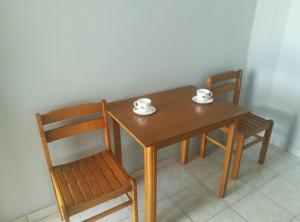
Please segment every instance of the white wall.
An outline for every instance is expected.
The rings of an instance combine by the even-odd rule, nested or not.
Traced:
[[[258,0],[255,15],[249,48],[247,71],[245,78],[247,78],[246,90],[242,88],[242,91],[246,91],[246,103],[257,112],[265,115],[265,110],[266,102],[270,96],[273,82],[274,80],[274,75],[277,64],[285,29],[286,21],[288,14],[291,0]]]
[[[1,175],[0,192],[0,221],[7,221],[53,203],[54,198],[33,114],[38,111],[43,112],[61,106],[102,98],[111,101],[188,84],[201,85],[207,74],[219,72],[230,69],[245,68],[249,38],[256,4],[256,0],[249,1],[231,0],[224,1],[210,0],[195,0],[189,1],[171,0],[163,1],[159,0],[145,1],[131,0],[127,1],[119,0],[115,1],[39,0],[1,0],[0,5],[0,49],[1,63],[0,68],[1,130],[0,171]],[[133,140],[123,133],[123,150],[125,167],[130,171],[142,167],[143,161],[142,151]],[[71,141],[72,149],[56,149],[58,159],[95,149],[95,133],[86,138]],[[175,149],[168,149],[160,152],[160,158],[177,153]],[[87,149],[81,146],[87,142]]]
[[[275,125],[273,136],[278,142],[295,154],[300,156],[300,141],[299,137],[300,133],[299,126],[300,122],[299,118],[300,104],[299,76],[300,68],[299,64],[300,48],[300,19],[299,15],[300,11],[300,2],[296,0],[259,0],[257,6],[254,24],[249,51],[249,56],[247,69],[249,78],[253,80],[249,82],[251,94],[248,97],[248,103],[253,110],[268,118],[274,119]]]
[[[275,74],[275,77],[272,89],[272,96],[270,97],[269,106],[280,111],[278,116],[275,117],[278,121],[278,127],[276,128],[275,135],[279,141],[284,142],[288,148],[292,149],[292,152],[296,152],[296,154],[300,155],[300,121],[299,117],[300,111],[300,90],[299,86],[300,78],[300,65],[299,61],[300,55],[300,2],[296,0],[292,0],[290,9],[287,21],[285,33],[279,58]]]

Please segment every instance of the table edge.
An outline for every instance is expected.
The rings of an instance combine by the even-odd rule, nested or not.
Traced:
[[[128,133],[129,133],[132,138],[136,141],[144,148],[155,146],[156,148],[160,148],[180,142],[180,141],[185,139],[189,139],[198,135],[202,132],[206,132],[218,129],[219,128],[228,125],[234,121],[242,116],[250,113],[252,111],[246,111],[246,112],[235,117],[230,118],[218,123],[212,124],[201,128],[195,129],[183,134],[173,136],[173,137],[157,142],[150,144],[145,144],[143,143],[126,127],[109,111],[108,110],[108,114]]]

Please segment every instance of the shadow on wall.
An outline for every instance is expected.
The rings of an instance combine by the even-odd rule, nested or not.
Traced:
[[[254,83],[255,77],[255,71],[250,71],[252,72],[247,72],[247,74],[243,74],[242,85],[241,91],[241,95],[240,104],[249,108],[253,106],[253,102],[252,98],[254,97],[254,89],[255,81]]]
[[[288,113],[278,109],[276,109],[273,107],[263,105],[253,106],[253,112],[267,119],[270,119],[274,120],[274,128],[272,133],[272,137],[276,139],[283,147],[280,147],[286,150],[287,150],[292,146],[290,142],[295,141],[296,131],[298,119],[298,113],[296,112],[290,113],[290,109]]]
[[[254,69],[247,73],[247,75],[244,75],[243,86],[241,94],[241,102],[240,104],[246,107],[256,114],[267,119],[271,119],[274,120],[274,128],[272,133],[272,137],[276,139],[283,147],[281,147],[287,150],[292,146],[292,141],[295,141],[296,137],[298,118],[299,120],[299,113],[296,109],[292,110],[290,108],[285,110],[281,110],[271,106],[269,103],[271,83],[268,85],[266,85],[265,91],[260,91],[263,93],[263,97],[260,98],[256,97],[258,93],[254,91],[258,87],[256,83],[256,73]],[[259,98],[259,104],[256,103]]]
[[[295,112],[291,113],[290,109],[289,112],[285,112],[281,110],[275,109],[274,107],[264,106],[258,106],[254,109],[261,113],[262,113],[265,118],[269,118],[274,120],[275,124],[274,125],[273,134],[272,136],[282,145],[285,150],[288,150],[291,145],[292,141],[295,141],[296,131],[298,119],[298,113]]]

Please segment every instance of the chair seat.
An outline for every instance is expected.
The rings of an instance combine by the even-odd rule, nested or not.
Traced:
[[[237,133],[241,134],[246,138],[250,138],[248,137],[254,136],[270,127],[270,125],[272,121],[271,120],[267,120],[260,117],[251,113],[249,113],[239,118],[237,128]],[[220,128],[222,131],[228,133],[229,129],[228,127],[224,127]]]
[[[271,121],[260,117],[251,113],[250,113],[246,115],[245,115],[238,120],[237,131],[239,133],[243,135],[247,138],[253,136],[254,136],[270,127]]]
[[[90,208],[90,207],[101,203],[126,193],[132,190],[132,188],[128,174],[124,170],[110,151],[106,150],[99,153],[80,160],[57,166],[52,168],[60,190],[64,200],[66,208],[69,214],[73,215],[83,210]]]

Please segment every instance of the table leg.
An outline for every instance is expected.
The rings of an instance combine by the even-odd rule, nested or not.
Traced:
[[[144,188],[145,210],[145,222],[156,222],[156,208],[157,186],[157,151],[155,147],[151,145],[151,147],[144,148],[144,184],[145,182]]]
[[[184,140],[180,142],[180,163],[182,164],[186,164],[188,161],[189,144],[189,139],[185,140]]]
[[[230,123],[229,129],[226,146],[226,150],[225,150],[223,166],[221,177],[221,181],[219,191],[219,195],[222,199],[225,195],[227,184],[228,176],[231,162],[231,158],[234,141],[234,137],[236,126],[236,121],[234,121],[231,125]]]
[[[122,159],[121,146],[120,129],[120,126],[118,122],[113,119],[113,126],[114,142],[115,150],[115,154],[118,160],[122,163]]]

